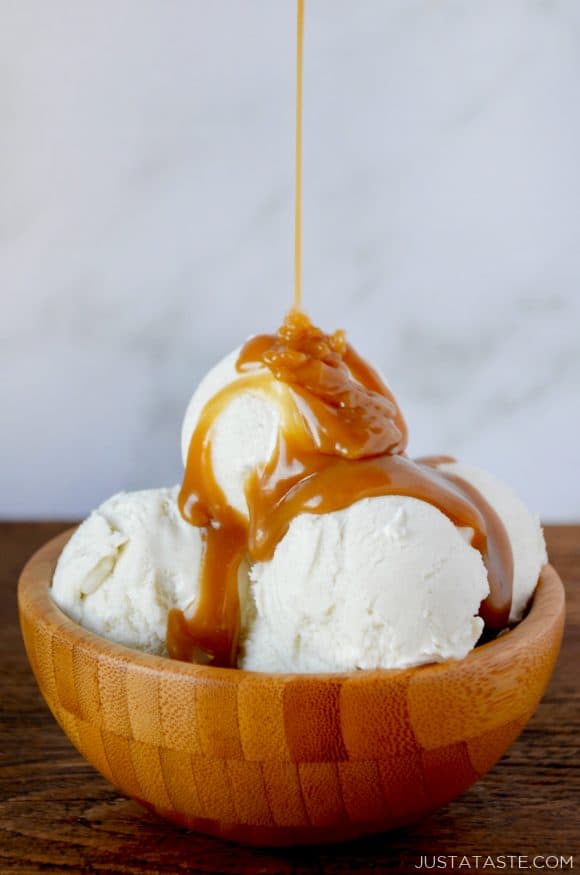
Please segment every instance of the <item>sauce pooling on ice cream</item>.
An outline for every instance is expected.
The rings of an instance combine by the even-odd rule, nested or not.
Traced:
[[[434,505],[456,525],[473,529],[472,545],[480,551],[488,571],[490,594],[480,608],[487,626],[495,630],[507,624],[511,602],[513,562],[509,540],[499,517],[475,488],[458,477],[436,469],[441,458],[413,461],[405,455],[407,429],[395,398],[376,372],[347,344],[343,331],[328,336],[311,324],[305,314],[291,310],[277,334],[257,336],[244,345],[237,362],[239,378],[217,393],[205,406],[192,436],[179,503],[184,519],[204,529],[205,541],[199,599],[192,617],[172,610],[168,624],[168,650],[172,657],[224,666],[236,664],[240,624],[238,569],[242,560],[261,561],[269,559],[294,518],[303,513],[325,513],[340,510],[363,498],[393,494],[414,497]],[[263,394],[279,412],[280,426],[274,451],[265,465],[249,474],[245,489],[249,519],[229,505],[212,469],[212,435],[217,419],[236,394],[249,390]]]

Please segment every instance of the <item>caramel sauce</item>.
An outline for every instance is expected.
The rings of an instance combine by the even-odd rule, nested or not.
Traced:
[[[302,149],[303,65],[304,11],[304,0],[297,0],[297,29],[296,52],[296,105],[295,128],[295,233],[294,272],[294,310],[300,310],[302,302],[302,255]]]
[[[407,428],[395,398],[377,373],[348,345],[343,331],[328,335],[312,325],[301,311],[302,185],[302,88],[304,0],[298,0],[297,38],[294,305],[276,335],[260,335],[245,343],[237,362],[238,378],[219,392],[204,406],[191,439],[179,501],[182,517],[202,530],[204,543],[199,598],[190,616],[174,609],[168,616],[167,641],[169,655],[180,660],[223,666],[236,666],[240,629],[238,574],[241,560],[262,561],[270,559],[294,518],[303,513],[327,513],[340,510],[365,497],[403,494],[434,505],[456,525],[473,529],[473,546],[480,551],[488,571],[490,594],[479,611],[490,629],[499,629],[508,622],[514,564],[508,539],[500,518],[475,488],[458,477],[437,470],[437,465],[453,459],[438,456],[413,462],[406,456]],[[214,474],[212,463],[212,437],[218,418],[235,396],[246,391],[263,395],[278,413],[280,425],[274,452],[264,465],[250,473],[245,486],[248,516],[230,506]]]
[[[329,336],[313,326],[303,313],[291,311],[277,334],[254,337],[243,348],[236,364],[240,377],[216,394],[204,408],[191,440],[179,505],[184,518],[203,529],[205,541],[200,593],[194,614],[188,618],[176,611],[171,612],[168,627],[168,653],[177,658],[220,665],[235,665],[240,631],[237,567],[245,556],[252,562],[268,560],[295,517],[303,513],[327,513],[342,509],[363,498],[385,495],[411,496],[434,505],[456,525],[473,529],[473,546],[480,551],[488,571],[490,595],[481,605],[481,614],[489,628],[499,629],[507,623],[511,601],[513,562],[509,540],[499,517],[473,486],[455,475],[437,470],[437,466],[451,457],[436,457],[414,461],[405,456],[407,429],[395,398],[376,372],[348,345],[342,331]],[[250,390],[263,394],[280,413],[280,427],[275,450],[265,465],[249,474],[245,489],[249,518],[229,506],[213,472],[211,454],[213,428],[225,407],[238,393]]]
[[[298,441],[322,455],[336,455],[351,459],[403,451],[406,445],[407,429],[394,397],[379,376],[346,342],[345,333],[340,330],[329,336],[311,324],[307,316],[292,310],[276,335],[261,335],[250,340],[242,350],[237,363],[238,370],[243,372],[266,366],[277,381],[289,386],[301,416],[294,420],[294,444]]]

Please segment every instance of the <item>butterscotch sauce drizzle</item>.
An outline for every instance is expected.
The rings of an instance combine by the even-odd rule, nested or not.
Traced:
[[[312,325],[305,314],[291,311],[276,335],[264,335],[251,339],[243,348],[237,362],[238,371],[247,372],[265,365],[277,380],[290,388],[316,451],[323,455],[337,455],[351,459],[403,451],[406,445],[407,429],[394,397],[375,371],[346,342],[344,332],[340,331],[328,336]],[[295,441],[299,439],[300,424],[294,435]]]
[[[294,309],[300,311],[302,302],[302,150],[303,64],[304,16],[304,0],[297,0],[297,29],[296,52],[296,106],[295,129],[295,208],[294,255]]]
[[[413,461],[405,455],[407,430],[396,400],[375,371],[347,344],[343,332],[328,335],[311,325],[306,315],[292,310],[277,335],[260,335],[244,345],[237,363],[239,378],[214,396],[204,408],[192,437],[179,502],[183,517],[203,529],[205,542],[200,594],[194,615],[188,618],[176,611],[171,613],[168,628],[168,648],[171,656],[218,665],[235,665],[240,628],[237,580],[239,563],[246,556],[251,562],[268,560],[295,517],[303,513],[327,513],[342,509],[363,498],[385,495],[411,496],[434,505],[456,525],[473,529],[473,546],[480,551],[488,571],[490,594],[481,607],[481,614],[489,628],[500,628],[507,623],[511,601],[513,563],[509,539],[498,516],[475,488],[456,476],[436,469],[449,456]],[[280,413],[280,429],[274,453],[263,467],[250,473],[245,490],[250,519],[229,506],[213,472],[211,453],[213,429],[221,413],[236,394],[249,390],[263,394]]]

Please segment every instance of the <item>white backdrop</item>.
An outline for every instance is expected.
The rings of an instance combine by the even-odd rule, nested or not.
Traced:
[[[114,491],[176,482],[180,478],[179,431],[183,409],[202,372],[250,333],[274,328],[289,304],[292,284],[292,234],[295,13],[291,0],[104,0],[98,2],[1,0],[0,7],[0,450],[0,516],[53,517],[83,514]],[[354,344],[386,372],[410,423],[412,452],[448,452],[496,471],[548,520],[580,519],[580,169],[580,2],[568,0],[307,0],[305,88],[305,303],[315,320],[327,328],[346,327]]]

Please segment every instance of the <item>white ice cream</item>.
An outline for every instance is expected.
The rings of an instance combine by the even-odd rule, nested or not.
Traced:
[[[479,553],[468,544],[464,536],[439,510],[424,502],[408,497],[388,496],[361,500],[344,510],[323,515],[303,514],[293,520],[285,537],[279,543],[271,561],[253,565],[251,587],[257,614],[241,651],[240,666],[247,669],[282,672],[325,672],[382,667],[397,668],[463,657],[473,648],[483,629],[482,620],[476,616],[481,602],[489,592],[486,571]]]
[[[512,489],[487,472],[475,467],[458,462],[439,466],[442,470],[454,473],[472,484],[495,510],[503,523],[511,544],[514,562],[514,572],[512,606],[510,613],[510,621],[515,622],[520,620],[537,583],[540,572],[547,560],[547,556],[544,538],[539,519],[529,511]]]
[[[303,514],[294,519],[270,561],[241,566],[239,576],[242,636],[239,664],[244,669],[273,672],[327,672],[374,668],[398,668],[463,657],[474,647],[484,627],[477,610],[489,591],[486,571],[480,555],[470,544],[471,529],[457,529],[445,515],[426,502],[397,495],[360,500],[344,510],[327,514]],[[90,515],[73,536],[60,557],[53,580],[52,596],[65,612],[86,627],[110,639],[145,651],[166,654],[166,617],[172,608],[193,612],[198,594],[204,533],[183,520],[176,505],[178,487],[115,495]],[[264,369],[263,373],[277,385],[267,395],[254,386],[234,396],[217,418],[212,435],[212,467],[229,504],[248,516],[244,487],[249,473],[267,463],[276,445],[288,389]],[[520,620],[547,558],[540,524],[510,489],[485,472],[458,462],[441,466],[474,484],[504,521],[514,555],[514,594],[510,620]],[[182,454],[185,463],[191,438],[206,402],[239,377],[235,365],[240,350],[235,350],[207,374],[189,403],[182,429]]]
[[[116,494],[90,514],[73,535],[60,556],[52,583],[52,596],[63,611],[87,628],[114,641],[136,648],[160,654],[166,653],[165,637],[168,611],[174,608],[186,610],[194,604],[198,591],[198,578],[202,552],[202,532],[183,521],[176,503],[178,487]]]

